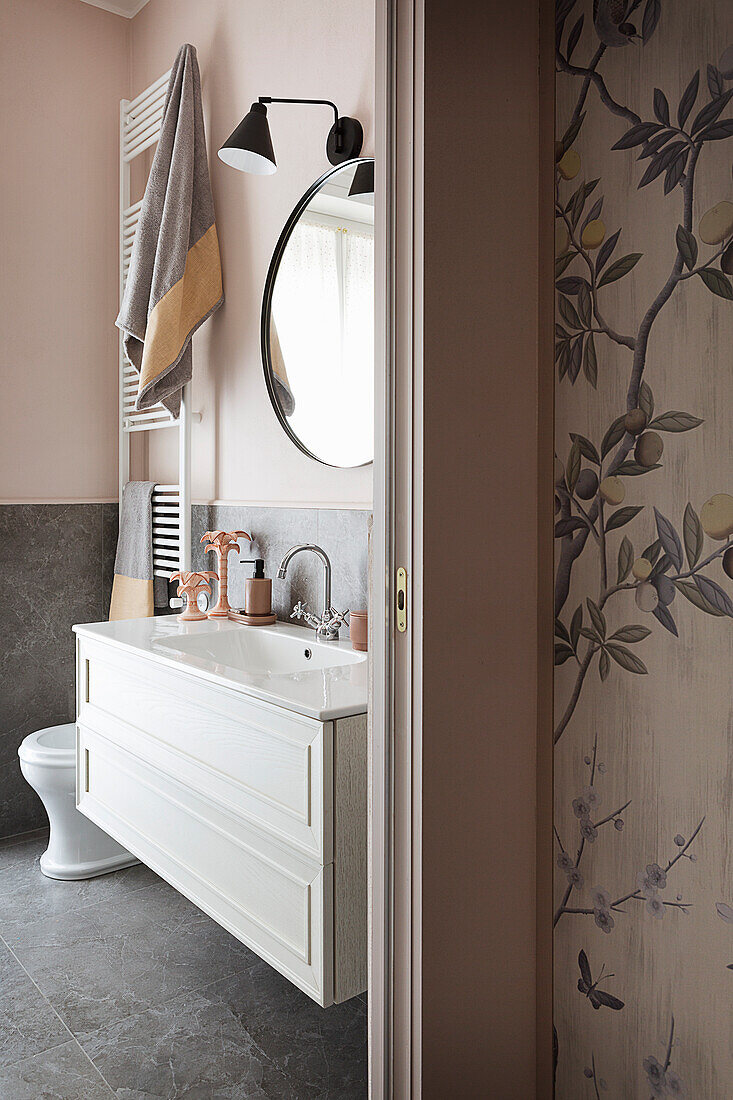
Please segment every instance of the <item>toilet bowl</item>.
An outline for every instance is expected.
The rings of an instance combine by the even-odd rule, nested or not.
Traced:
[[[41,872],[49,878],[69,880],[90,878],[135,864],[139,861],[76,809],[76,733],[74,723],[69,723],[40,730],[27,736],[18,749],[22,774],[41,799],[49,819],[50,831],[48,848],[40,859]]]

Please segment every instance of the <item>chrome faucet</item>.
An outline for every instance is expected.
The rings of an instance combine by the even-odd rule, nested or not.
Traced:
[[[340,627],[345,624],[348,611],[339,614],[331,605],[331,581],[332,575],[331,564],[327,554],[322,548],[314,544],[303,544],[291,548],[285,555],[278,569],[277,577],[284,580],[290,560],[300,551],[311,551],[319,558],[323,566],[324,580],[323,609],[320,618],[309,611],[305,602],[298,601],[294,607],[290,618],[303,619],[316,631],[317,636],[332,640],[338,639]]]

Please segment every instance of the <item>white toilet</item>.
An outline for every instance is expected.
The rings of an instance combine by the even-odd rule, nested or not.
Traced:
[[[77,810],[75,793],[76,775],[76,739],[75,724],[69,723],[40,730],[27,736],[18,749],[22,774],[43,802],[50,824],[49,846],[40,859],[41,871],[50,878],[69,880],[92,878],[134,864],[139,861]]]

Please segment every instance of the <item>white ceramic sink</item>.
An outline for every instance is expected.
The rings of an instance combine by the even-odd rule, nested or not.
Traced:
[[[238,629],[205,633],[193,636],[179,636],[157,642],[157,646],[191,657],[214,662],[228,668],[251,674],[275,676],[333,668],[362,663],[365,655],[331,643],[319,643],[312,632],[303,635],[299,629],[295,637],[291,632],[294,628],[276,625],[271,628],[263,627]]]
[[[268,627],[251,627],[229,621],[206,620],[202,622],[179,623],[173,615],[141,619],[81,625],[74,628],[77,633],[144,655],[152,661],[185,669],[187,673],[249,694],[322,721],[363,713],[367,710],[367,654],[352,650],[349,640],[320,641],[312,629],[281,623]]]

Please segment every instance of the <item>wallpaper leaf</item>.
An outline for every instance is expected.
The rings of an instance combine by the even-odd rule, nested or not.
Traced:
[[[726,614],[725,611],[720,610],[714,605],[709,602],[694,581],[676,580],[674,582],[676,588],[695,606],[699,609],[713,616],[722,616]]]
[[[660,123],[667,127],[670,125],[670,110],[668,101],[664,93],[661,89],[655,87],[654,92],[654,111],[657,118]]]
[[[652,157],[649,165],[642,176],[638,185],[639,189],[645,187],[670,167],[677,157],[685,153],[688,147],[685,141],[674,141]]]
[[[596,632],[601,639],[605,639],[607,627],[605,617],[595,602],[591,599],[587,597],[586,603],[593,626]]]
[[[554,662],[555,666],[560,666],[567,660],[573,657],[574,653],[571,647],[565,643],[559,642],[561,643],[555,643],[554,650]]]
[[[673,617],[668,607],[664,605],[660,602],[652,613],[657,620],[666,629],[676,637],[679,636],[677,627]]]
[[[660,463],[654,463],[650,465],[644,466],[631,460],[627,460],[618,467],[616,472],[618,476],[640,476],[651,472],[662,467]]]
[[[590,285],[586,279],[576,276],[567,276],[556,281],[556,289],[566,295],[577,295],[583,286],[590,289]]]
[[[569,454],[566,471],[566,479],[568,488],[571,494],[574,492],[580,472],[581,464],[581,452],[579,443],[575,440],[572,444]]]
[[[690,81],[681,98],[679,105],[677,114],[678,124],[681,129],[684,128],[685,124],[694,105],[698,95],[700,74],[698,69]]]
[[[609,640],[611,641],[615,640],[627,643],[636,643],[641,641],[648,637],[651,633],[649,629],[639,625],[630,625],[621,628],[613,633]]]
[[[626,579],[631,571],[634,559],[634,550],[633,545],[626,535],[624,536],[620,545],[618,553],[617,578],[617,584],[623,583]]]
[[[562,318],[571,329],[578,329],[582,328],[582,323],[578,314],[570,299],[561,294],[558,297],[558,307]]]
[[[728,300],[733,300],[733,286],[728,278],[721,272],[711,268],[702,268],[699,273],[701,278],[707,287],[715,294]]]
[[[647,674],[648,670],[644,662],[629,650],[622,646],[610,643],[606,644],[606,650],[613,659],[623,668],[627,671],[637,674]]]
[[[725,120],[716,123],[705,129],[701,135],[703,139],[708,141],[715,140],[723,140],[733,136],[733,120]]]
[[[611,148],[615,150],[630,149],[642,144],[659,132],[661,128],[660,124],[649,122],[642,122],[631,127]]]
[[[694,569],[700,558],[704,542],[704,535],[698,515],[689,502],[686,506],[683,521],[683,535],[688,562],[690,569]]]
[[[576,530],[587,529],[588,525],[587,522],[579,517],[573,517],[559,520],[555,523],[555,538],[564,537],[571,534]]]
[[[668,142],[673,138],[678,131],[672,128],[668,129],[663,129],[655,136],[647,141],[638,157],[639,160],[647,159],[652,156],[657,152]]]
[[[707,81],[711,97],[716,97],[722,95],[724,90],[724,85],[722,76],[719,69],[714,64],[708,64],[707,69]]]
[[[694,580],[699,590],[711,606],[715,607],[721,614],[733,617],[733,602],[719,585],[710,579],[699,574],[695,574]]]
[[[593,334],[589,333],[586,340],[583,363],[583,368],[585,376],[590,385],[595,389],[597,385],[598,369],[598,364]]]
[[[642,26],[642,35],[644,46],[650,40],[657,26],[661,13],[661,0],[647,0],[643,17]]]
[[[733,90],[728,90],[710,102],[700,110],[695,119],[690,130],[691,136],[695,136],[698,131],[704,127],[709,125],[717,119],[727,105],[733,95]]]
[[[643,506],[628,506],[619,509],[611,514],[606,524],[606,531],[617,529],[625,525],[633,519],[642,511]]]
[[[682,546],[678,535],[674,527],[669,520],[660,513],[656,507],[654,507],[654,512],[659,539],[665,551],[679,572],[682,567]]]
[[[631,253],[612,263],[605,273],[600,279],[597,286],[600,288],[621,278],[628,274],[635,266],[642,257],[642,253]]]
[[[639,406],[646,414],[648,420],[652,419],[654,411],[654,401],[653,392],[650,385],[644,380],[640,383],[638,400]]]
[[[572,121],[563,135],[560,142],[559,156],[555,155],[558,161],[561,157],[572,145],[581,130],[585,117],[585,112],[582,112],[579,116]]]
[[[665,196],[670,194],[683,178],[689,155],[689,148],[686,148],[677,154],[670,165],[667,169],[663,186]]]
[[[660,431],[672,432],[676,433],[688,431],[699,426],[703,423],[702,419],[695,417],[688,413],[676,411],[669,411],[659,415],[657,418],[650,421],[649,428],[653,427]]]
[[[577,650],[581,630],[583,622],[583,610],[582,605],[579,605],[573,615],[570,628],[570,637],[573,648]]]
[[[595,264],[595,268],[597,276],[601,272],[614,250],[621,233],[621,229],[619,229],[601,245]]]
[[[612,423],[605,434],[601,446],[601,455],[604,459],[612,449],[622,439],[626,432],[625,425],[625,414],[616,418]]]
[[[560,276],[563,272],[570,264],[576,256],[577,252],[571,250],[556,259],[555,264],[555,268],[556,276]]]
[[[582,13],[581,15],[571,30],[568,41],[567,52],[568,61],[570,59],[579,40],[582,31],[584,20],[584,16]]]
[[[581,455],[589,461],[600,467],[601,460],[597,450],[591,441],[584,436],[578,433],[570,433],[571,440],[578,444]]]
[[[683,225],[679,225],[677,230],[676,239],[677,247],[688,269],[692,270],[697,262],[698,252],[698,245],[695,236],[687,229]]]

